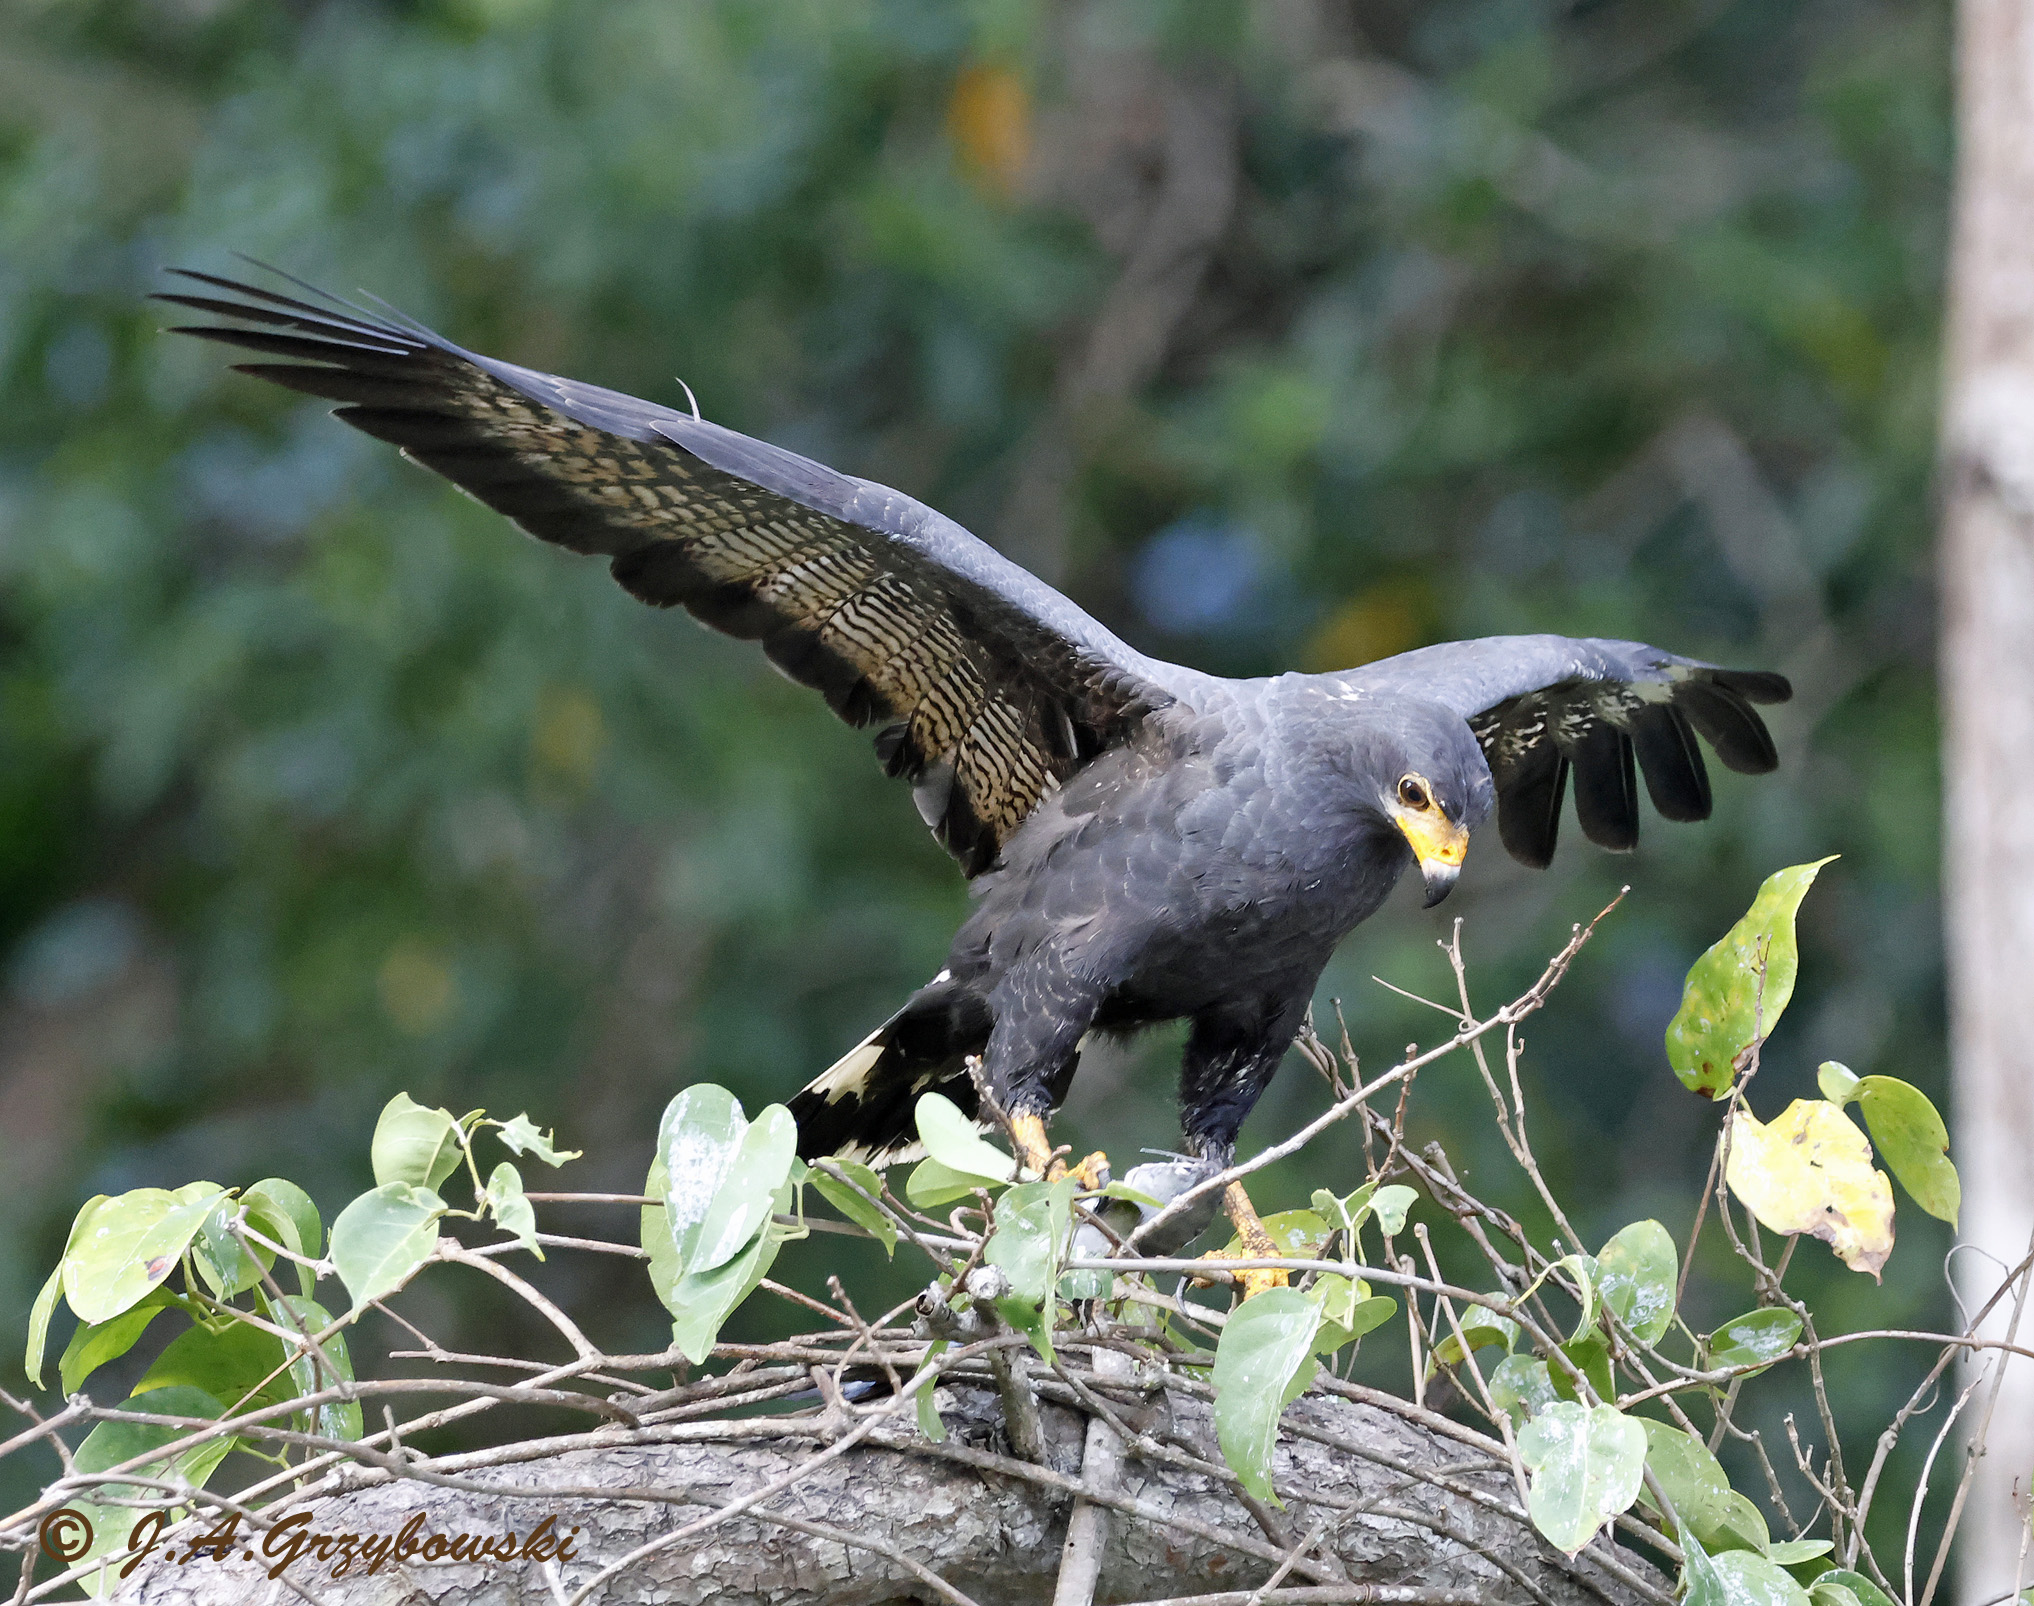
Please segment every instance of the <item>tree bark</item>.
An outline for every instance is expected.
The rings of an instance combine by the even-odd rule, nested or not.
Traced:
[[[1954,1152],[1964,1181],[1961,1242],[1980,1252],[1958,1255],[1957,1274],[1964,1301],[1975,1310],[2027,1253],[2034,1230],[2034,1037],[2025,1016],[2034,977],[2034,12],[2021,0],[1960,0],[1957,56],[1959,152],[1946,353],[1943,453],[1947,499],[1941,541],[1946,891],[1954,1087]],[[1986,1405],[1990,1382],[1974,1398],[1973,1427],[1986,1433],[1964,1520],[1960,1595],[1973,1605],[2019,1587],[2029,1478],[2034,1474],[2034,1364],[2007,1369],[1995,1403]],[[2009,1295],[1984,1327],[2001,1338],[2014,1312]]]
[[[923,1570],[983,1606],[1050,1600],[1076,1490],[1090,1486],[1007,1458],[993,1391],[963,1385],[938,1396],[950,1438],[939,1448],[905,1430],[855,1447],[762,1503],[690,1538],[637,1560],[590,1591],[588,1606],[641,1599],[720,1606],[864,1606],[949,1599]],[[367,1470],[353,1476],[365,1486],[264,1515],[306,1510],[317,1533],[393,1534],[421,1510],[424,1534],[525,1534],[546,1516],[576,1550],[549,1578],[540,1562],[407,1562],[333,1578],[333,1564],[304,1549],[276,1583],[267,1576],[290,1536],[266,1539],[242,1525],[239,1558],[182,1560],[191,1533],[213,1524],[208,1517],[170,1537],[119,1590],[118,1601],[153,1606],[214,1606],[311,1598],[329,1606],[478,1606],[482,1603],[566,1601],[612,1563],[789,1472],[825,1447],[806,1421],[805,1436],[668,1442],[671,1430],[603,1431],[605,1443],[554,1453],[535,1443],[526,1458],[461,1474],[484,1492],[428,1486]],[[1637,1555],[1598,1542],[1572,1561],[1553,1552],[1523,1519],[1511,1475],[1474,1448],[1369,1405],[1312,1395],[1289,1410],[1273,1475],[1293,1491],[1283,1521],[1303,1537],[1328,1518],[1323,1538],[1267,1605],[1311,1600],[1617,1606],[1670,1601],[1668,1584]],[[1252,1589],[1272,1574],[1282,1554],[1221,1479],[1143,1458],[1131,1446],[1118,1467],[1095,1601],[1140,1601]],[[1121,1413],[1132,1432],[1210,1459],[1218,1454],[1208,1406],[1174,1391],[1156,1391]],[[1043,1411],[1056,1450],[1078,1455],[1086,1418],[1051,1403]],[[784,1518],[893,1548],[888,1556],[793,1528]],[[430,1467],[450,1470],[463,1458],[439,1457]]]

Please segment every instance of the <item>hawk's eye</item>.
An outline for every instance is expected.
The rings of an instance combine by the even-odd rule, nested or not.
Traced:
[[[1426,782],[1416,775],[1408,775],[1399,780],[1398,795],[1402,804],[1409,809],[1423,811],[1432,806],[1432,797]]]

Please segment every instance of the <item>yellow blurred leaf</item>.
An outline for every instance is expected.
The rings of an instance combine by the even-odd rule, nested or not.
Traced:
[[[1849,1268],[1878,1276],[1894,1244],[1893,1202],[1889,1178],[1872,1166],[1871,1151],[1864,1134],[1837,1105],[1819,1100],[1797,1100],[1771,1125],[1762,1124],[1746,1110],[1738,1111],[1726,1173],[1728,1186],[1766,1228],[1781,1233],[1805,1233],[1824,1240]]]
[[[977,65],[964,69],[955,82],[947,112],[947,129],[967,172],[1000,197],[1013,194],[1031,157],[1030,97],[1021,77],[1005,68]]]
[[[1357,595],[1322,622],[1303,650],[1303,662],[1310,672],[1330,672],[1369,663],[1420,646],[1431,638],[1434,608],[1431,593],[1421,581],[1393,580],[1382,582]]]
[[[546,690],[539,699],[531,736],[531,755],[540,769],[550,776],[582,786],[590,781],[606,744],[604,721],[598,701],[582,689],[554,687]]]
[[[407,1035],[423,1038],[445,1023],[456,1001],[457,985],[452,970],[443,956],[415,938],[404,938],[388,953],[377,974],[377,990],[384,1010],[395,1025]]]

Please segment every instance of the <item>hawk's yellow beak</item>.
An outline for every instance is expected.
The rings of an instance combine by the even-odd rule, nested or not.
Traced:
[[[1447,819],[1436,806],[1422,810],[1393,809],[1394,819],[1413,850],[1426,887],[1425,906],[1431,907],[1446,897],[1456,881],[1466,853],[1469,833],[1459,825]]]

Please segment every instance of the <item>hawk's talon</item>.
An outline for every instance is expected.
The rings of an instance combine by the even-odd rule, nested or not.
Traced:
[[[1289,1287],[1289,1274],[1285,1269],[1272,1268],[1244,1269],[1236,1274],[1243,1288],[1242,1299],[1246,1301],[1273,1288]]]
[[[1237,1231],[1240,1248],[1211,1258],[1256,1259],[1281,1259],[1285,1253],[1271,1237],[1250,1201],[1240,1181],[1230,1182],[1224,1192],[1223,1205]],[[1289,1272],[1280,1268],[1243,1269],[1234,1274],[1243,1288],[1242,1299],[1247,1300],[1272,1288],[1289,1286]]]
[[[1106,1152],[1094,1151],[1069,1170],[1060,1165],[1063,1174],[1072,1176],[1082,1191],[1094,1192],[1106,1187],[1112,1178]]]

